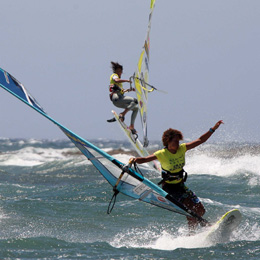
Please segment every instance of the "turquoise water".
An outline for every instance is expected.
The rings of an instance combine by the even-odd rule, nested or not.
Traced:
[[[205,218],[213,222],[230,209],[237,208],[241,211],[243,218],[240,226],[233,234],[230,241],[226,243],[215,243],[205,240],[205,231],[200,229],[194,236],[188,236],[185,217],[132,199],[120,194],[114,209],[110,215],[106,213],[112,194],[112,188],[84,157],[78,153],[76,148],[69,141],[59,140],[20,140],[0,139],[0,146],[0,197],[0,259],[158,259],[260,259],[260,144],[205,144],[199,149],[187,153],[187,164],[185,169],[190,174],[186,184],[200,197],[206,208]],[[109,152],[113,151],[116,158],[126,163],[131,155],[131,147],[126,143],[104,140],[95,140],[94,144]],[[143,166],[144,175],[156,183],[159,179],[158,175]],[[153,142],[152,149],[160,149],[160,143]],[[116,151],[119,147],[123,150]]]

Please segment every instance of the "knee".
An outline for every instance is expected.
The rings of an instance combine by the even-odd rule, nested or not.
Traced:
[[[133,111],[138,111],[138,103],[137,99],[134,99],[133,106]]]

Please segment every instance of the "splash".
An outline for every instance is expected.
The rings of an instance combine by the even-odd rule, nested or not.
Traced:
[[[200,154],[202,153],[196,154],[195,153],[187,157],[186,170],[191,174],[205,174],[219,176],[223,177],[227,177],[243,173],[252,173],[255,175],[260,176],[260,156],[256,155],[247,154],[243,155],[237,157],[229,158],[216,157],[205,154],[206,153]]]
[[[190,249],[195,248],[200,248],[207,247],[211,245],[208,241],[205,240],[205,236],[206,232],[199,233],[194,235],[188,235],[188,231],[184,228],[181,228],[172,232],[171,230],[161,230],[154,227],[150,227],[146,229],[138,228],[126,231],[128,232],[118,234],[115,238],[111,243],[112,246],[117,248],[121,247],[134,248],[148,248],[160,250],[167,250],[172,251],[181,248],[186,248]]]
[[[31,147],[30,146],[18,150],[9,152],[2,154],[0,154],[0,165],[5,166],[33,166],[40,165],[47,162],[51,162],[57,160],[64,160],[68,158],[69,157],[65,154],[72,150],[73,149],[66,148],[62,149],[44,148],[39,148]]]

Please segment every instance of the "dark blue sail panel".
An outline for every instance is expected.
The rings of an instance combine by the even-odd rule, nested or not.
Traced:
[[[39,104],[34,98],[26,89],[22,84],[11,75],[7,72],[0,68],[0,82],[1,86],[11,93],[12,94],[13,94],[32,106],[35,107],[43,112],[45,111],[43,109]]]

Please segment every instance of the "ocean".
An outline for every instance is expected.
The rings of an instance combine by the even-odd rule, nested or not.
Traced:
[[[202,260],[213,259],[251,259],[260,260],[260,143],[206,143],[186,154],[186,170],[188,174],[187,186],[201,199],[206,209],[205,218],[213,223],[226,212],[235,207],[242,213],[242,221],[228,242],[215,243],[205,240],[205,231],[199,229],[196,234],[188,236],[186,218],[181,215],[132,199],[121,194],[117,195],[117,201],[111,214],[107,214],[108,206],[113,194],[112,188],[85,157],[81,155],[71,142],[66,140],[2,139],[0,141],[0,250],[0,259],[114,259],[118,260],[147,259],[179,259],[183,260],[198,259]],[[100,139],[90,141],[123,162],[127,162],[135,153],[127,142]],[[141,165],[141,169],[146,177],[156,183],[160,180],[160,176],[145,165]],[[151,143],[150,153],[162,147],[160,141]]]

